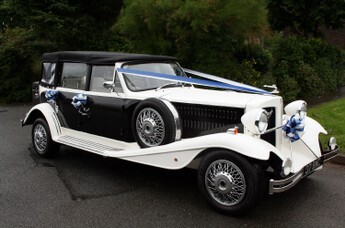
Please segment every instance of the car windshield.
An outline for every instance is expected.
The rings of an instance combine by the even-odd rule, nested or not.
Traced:
[[[183,84],[178,82],[174,82],[170,80],[159,79],[129,74],[130,73],[125,73],[127,74],[123,74],[127,87],[132,91],[140,91],[160,88],[165,87],[181,86]],[[138,64],[128,64],[123,66],[123,68],[128,69],[144,71],[164,74],[177,76],[181,76],[185,77],[184,71],[182,70],[180,66],[175,63],[142,63]]]

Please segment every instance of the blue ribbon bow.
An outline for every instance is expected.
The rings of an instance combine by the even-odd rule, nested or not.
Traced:
[[[56,100],[58,97],[59,92],[56,90],[47,90],[45,94],[45,99],[46,97],[47,102],[51,102],[56,101]]]
[[[77,109],[82,106],[82,107],[87,104],[87,96],[86,96],[82,94],[78,94],[72,98],[72,100],[71,104]]]
[[[282,130],[285,131],[286,135],[290,140],[292,142],[294,142],[300,139],[302,136],[304,132],[304,126],[305,128],[304,119],[299,118],[299,115],[293,115],[289,120],[283,127]]]

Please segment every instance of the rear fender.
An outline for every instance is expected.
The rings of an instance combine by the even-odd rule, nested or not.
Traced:
[[[22,126],[33,124],[36,119],[39,118],[44,118],[47,122],[49,126],[52,139],[55,141],[60,134],[61,136],[61,125],[56,113],[53,108],[49,103],[42,103],[37,105],[30,109],[30,110],[22,121]]]

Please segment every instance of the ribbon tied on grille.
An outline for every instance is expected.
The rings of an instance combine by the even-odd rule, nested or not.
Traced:
[[[299,114],[298,114],[291,116],[291,117],[288,121],[283,127],[282,129],[286,134],[286,136],[291,140],[289,141],[294,142],[300,139],[304,133],[305,122],[305,118],[300,118]]]

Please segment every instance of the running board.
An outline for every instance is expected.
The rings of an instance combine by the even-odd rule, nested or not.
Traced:
[[[53,140],[61,144],[74,147],[79,149],[106,156],[107,155],[121,151],[129,149],[136,149],[140,147],[135,143],[128,143],[110,139],[82,132],[64,128],[62,128],[62,134]]]
[[[83,139],[68,135],[64,135],[66,136],[61,136],[57,141],[62,144],[68,145],[69,146],[76,147],[83,150],[89,151],[93,153],[101,154],[101,155],[105,153],[106,152],[115,152],[120,151],[123,149],[112,147],[106,146],[102,144],[98,143],[88,140]]]

